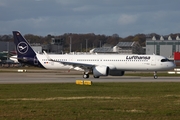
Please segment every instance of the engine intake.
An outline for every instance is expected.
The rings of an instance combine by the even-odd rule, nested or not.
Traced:
[[[109,67],[105,66],[97,66],[93,68],[93,74],[95,77],[104,76],[108,76],[109,72]]]

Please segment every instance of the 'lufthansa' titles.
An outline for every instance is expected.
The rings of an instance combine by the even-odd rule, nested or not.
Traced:
[[[131,59],[138,60],[149,60],[150,58],[150,56],[126,56],[127,61],[128,60],[133,60]]]

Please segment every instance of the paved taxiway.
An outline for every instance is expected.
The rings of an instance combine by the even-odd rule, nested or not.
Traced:
[[[152,77],[148,77],[124,76],[113,76],[101,77],[98,79],[93,78],[92,75],[87,79],[83,79],[81,74],[77,74],[70,75],[72,74],[47,73],[30,73],[26,72],[22,73],[10,72],[8,73],[0,73],[0,84],[9,84],[26,83],[75,83],[76,80],[90,80],[94,83],[95,82],[180,82],[180,78],[178,77],[159,77],[158,79],[154,79],[152,75]]]

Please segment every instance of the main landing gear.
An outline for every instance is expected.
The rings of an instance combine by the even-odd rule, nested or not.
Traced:
[[[89,78],[89,74],[88,73],[84,73],[83,76],[83,78]]]
[[[89,78],[89,73],[88,72],[84,72],[83,77],[84,78]],[[94,76],[94,78],[99,78],[99,76]]]
[[[154,71],[154,79],[157,79],[158,78],[157,73],[157,71]]]

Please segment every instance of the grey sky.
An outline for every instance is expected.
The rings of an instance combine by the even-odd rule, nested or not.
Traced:
[[[7,34],[12,34],[12,30],[18,30],[25,34],[31,33],[32,34],[45,36],[48,34],[56,35],[60,35],[66,33],[90,33],[110,35],[115,34],[119,34],[120,37],[125,37],[129,35],[134,35],[140,33],[148,34],[149,33],[156,33],[162,35],[166,35],[172,33],[180,33],[180,0],[174,0],[173,1],[167,0],[0,0],[0,35]]]

